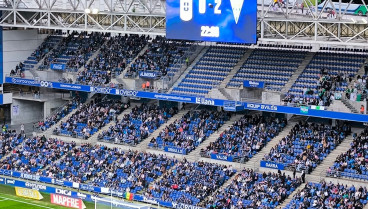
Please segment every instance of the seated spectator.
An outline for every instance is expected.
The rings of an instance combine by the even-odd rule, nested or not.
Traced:
[[[115,114],[120,114],[127,106],[120,101],[116,100],[102,100],[97,98],[95,102],[93,101],[87,104],[82,105],[75,113],[58,127],[54,130],[54,134],[61,134],[70,136],[75,137],[81,137],[85,139],[89,138],[92,135],[104,126],[110,122]]]
[[[171,124],[166,127],[162,131],[159,135],[154,141],[155,142],[148,145],[151,147],[165,148],[163,147],[167,146],[185,149],[187,153],[191,151],[196,147],[210,135],[214,132],[220,127],[230,118],[230,112],[222,112],[214,111],[202,110],[200,111],[191,111],[186,114],[180,119],[175,121]]]
[[[101,187],[109,187],[115,191],[122,192],[127,192],[136,193],[140,191],[144,188],[148,188],[148,185],[156,179],[161,176],[165,173],[172,167],[176,164],[177,160],[171,159],[164,155],[159,155],[134,151],[122,152],[124,151],[117,151],[110,157],[115,160],[109,160],[106,168],[104,168],[102,172],[97,174],[93,179],[93,185]]]
[[[294,179],[281,173],[256,173],[250,169],[244,169],[241,173],[237,174],[230,184],[226,188],[219,190],[202,204],[201,206],[209,208],[259,208],[275,208],[286,199],[288,195],[296,189],[301,183],[301,178]]]
[[[202,152],[203,156],[209,157],[211,153],[218,154],[216,153],[232,156],[236,160],[240,160],[242,163],[247,161],[260,150],[285,127],[286,123],[286,119],[281,121],[279,119],[265,118],[259,115],[253,116],[245,115],[238,121],[234,122],[233,126],[221,133],[219,138],[215,142],[211,142],[209,146],[204,150]]]
[[[0,169],[3,169],[17,171],[25,173],[30,173],[38,175],[42,175],[41,174],[40,170],[51,164],[53,162],[59,159],[69,151],[76,146],[75,142],[70,143],[66,143],[57,139],[47,139],[44,136],[31,138],[26,139],[22,144],[22,146],[13,150],[11,156],[7,157],[8,158],[0,160]]]
[[[207,163],[208,162],[201,162],[191,163],[184,159],[177,164],[170,172],[164,174],[160,181],[156,182],[149,188],[144,196],[158,198],[166,202],[176,202],[191,205],[196,205],[210,195],[217,189],[236,172],[233,168],[223,165]]]
[[[177,113],[177,108],[160,108],[159,106],[142,104],[141,106],[133,108],[131,113],[124,115],[120,122],[116,123],[114,126],[110,126],[109,129],[99,134],[98,139],[100,140],[105,139],[103,140],[113,141],[116,143],[125,143],[132,144],[136,145],[144,139],[150,134],[167,121],[173,115]]]
[[[304,122],[301,121],[293,127],[289,134],[280,141],[279,144],[272,148],[268,154],[264,156],[263,160],[275,162],[282,163],[286,166],[295,167],[297,171],[305,170],[309,173],[340,143],[350,132],[351,128],[347,123],[341,122],[335,128],[328,125]]]
[[[340,154],[336,159],[333,166],[329,170],[327,174],[331,176],[339,177],[339,176],[359,178],[364,180],[368,179],[368,128],[364,128],[366,129],[358,136],[354,136],[354,139],[349,150],[345,153]]]
[[[79,107],[81,103],[79,97],[76,97],[71,100],[64,106],[58,111],[54,114],[46,118],[47,119],[43,121],[39,121],[38,124],[40,130],[43,131],[47,130],[49,128],[54,125],[59,121],[65,116],[75,109]]]
[[[350,186],[339,184],[328,183],[324,182],[318,183],[312,183],[310,182],[305,185],[305,187],[295,195],[291,201],[284,209],[292,209],[315,208],[327,208],[331,209],[338,208],[363,208],[367,201],[367,187],[361,187],[357,188],[354,186]]]

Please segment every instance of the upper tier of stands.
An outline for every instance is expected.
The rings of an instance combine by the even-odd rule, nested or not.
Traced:
[[[138,54],[146,45],[149,39],[149,36],[130,35],[128,36],[127,34],[123,36],[106,37],[106,41],[104,45],[102,45],[98,54],[96,58],[95,58],[85,65],[85,69],[79,73],[76,79],[76,83],[91,85],[96,86],[110,83],[112,78],[117,77],[132,61]]]
[[[291,177],[284,174],[270,173],[256,173],[252,170],[246,169],[237,174],[230,184],[226,188],[216,191],[215,194],[210,196],[203,204],[206,208],[276,208],[280,203],[284,201],[288,195],[292,193],[302,182],[300,178],[292,179]]]
[[[317,52],[311,61],[301,74],[288,92],[288,97],[284,100],[298,105],[310,105],[329,106],[333,99],[335,93],[343,93],[351,80],[357,73],[362,66],[367,57],[366,55],[360,54],[347,54],[339,53]]]
[[[340,154],[336,159],[333,166],[328,169],[327,174],[328,176],[352,178],[363,180],[368,180],[368,128],[366,128],[361,134],[357,136],[355,135],[353,141],[349,150],[345,153]]]
[[[104,99],[96,98],[95,101],[85,104],[80,108],[69,118],[58,127],[53,130],[54,134],[59,134],[74,137],[78,137],[86,139],[88,138],[100,129],[111,121],[115,115],[119,114],[128,107],[127,104],[124,104],[120,101],[116,100]]]
[[[233,168],[223,165],[213,164],[205,162],[197,162],[193,163],[189,162],[184,159],[177,164],[174,168],[167,173],[165,173],[161,179],[153,184],[148,190],[145,195],[155,197],[167,202],[176,202],[191,205],[196,205],[210,195],[217,189],[236,172]]]
[[[74,147],[75,147],[75,143],[66,143],[57,139],[47,139],[43,136],[44,137],[39,137],[29,138],[25,139],[21,147],[16,148],[12,151],[11,155],[0,161],[0,168],[2,169],[18,171],[25,173],[33,173],[39,175],[41,174],[40,170],[51,164],[57,160],[62,156],[66,154]]]
[[[205,150],[201,150],[201,155],[203,156],[210,157],[211,154],[223,154],[232,157],[234,161],[246,162],[262,149],[271,139],[278,135],[278,134],[286,125],[286,120],[282,120],[273,118],[266,118],[258,115],[254,116],[249,115],[245,115],[239,120],[234,122],[234,124],[228,129],[221,133],[219,138],[215,142],[211,142],[209,146]]]
[[[229,73],[239,61],[244,54],[246,49],[245,48],[225,47],[215,46],[211,46],[207,51],[200,59],[196,64],[188,73],[179,85],[173,89],[172,93],[191,95],[207,95],[209,91],[213,88],[217,86],[226,78]]]
[[[99,134],[98,139],[112,142],[117,143],[124,143],[134,145],[138,144],[140,142],[164,123],[175,114],[178,112],[177,108],[163,108],[156,105],[152,105],[142,104],[142,105],[134,107],[130,113],[123,116],[123,118],[114,125],[109,127],[109,129]]]
[[[71,71],[75,71],[82,67],[92,55],[96,51],[101,47],[104,42],[104,33],[92,33],[88,34],[87,32],[77,33],[79,32],[73,32],[62,40],[60,44],[45,58],[44,63],[39,67],[42,69],[49,68],[51,64],[65,64],[67,70]]]
[[[170,69],[174,71],[178,69],[174,67],[173,68],[173,64],[184,55],[187,50],[193,45],[185,41],[169,40],[161,36],[157,36],[152,42],[148,44],[148,48],[143,55],[139,56],[136,60],[131,66],[128,70],[125,76],[128,77],[136,77],[139,71],[156,71],[160,75],[167,75]]]
[[[152,138],[148,146],[151,147],[156,147],[162,149],[165,147],[171,147],[183,149],[187,153],[193,150],[202,142],[224,124],[224,122],[230,119],[230,113],[226,112],[220,112],[214,111],[202,110],[200,111],[190,111],[186,114],[180,119],[175,121],[164,128],[157,138]]]
[[[260,81],[265,82],[265,88],[270,90],[279,91],[282,89],[299,66],[305,57],[307,52],[301,51],[287,50],[265,49],[255,49],[249,57],[243,64],[242,66],[230,81],[227,86],[230,87],[238,87],[242,86],[244,80],[255,81]]]
[[[263,160],[284,164],[285,167],[293,167],[298,171],[305,170],[309,173],[324,159],[325,159],[330,152],[335,149],[350,132],[351,127],[345,123],[341,123],[334,127],[328,125],[304,122],[301,121],[293,127],[289,134],[280,141],[279,144],[272,148],[269,153],[264,156]]]
[[[315,183],[310,182],[305,185],[305,187],[295,195],[291,201],[284,209],[293,209],[316,208],[363,208],[367,203],[368,197],[367,188],[363,187],[355,188],[354,186],[350,186],[340,184],[326,183],[327,182]]]

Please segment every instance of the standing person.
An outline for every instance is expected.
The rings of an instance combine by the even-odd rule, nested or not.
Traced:
[[[24,124],[21,124],[20,128],[21,130],[21,134],[24,134],[25,133],[25,129]]]
[[[188,68],[189,64],[189,58],[187,56],[186,61],[186,65]]]
[[[305,183],[305,171],[303,169],[301,176],[302,182]]]
[[[296,169],[297,168],[293,167],[293,179],[295,179],[296,175]]]
[[[362,114],[366,113],[365,112],[365,110],[364,105],[361,105],[360,112]]]

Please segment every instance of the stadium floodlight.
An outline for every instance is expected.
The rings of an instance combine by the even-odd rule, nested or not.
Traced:
[[[92,14],[98,14],[99,13],[99,9],[95,8],[93,9],[92,10]]]
[[[86,14],[90,14],[91,13],[91,9],[87,8],[86,7],[85,12]]]

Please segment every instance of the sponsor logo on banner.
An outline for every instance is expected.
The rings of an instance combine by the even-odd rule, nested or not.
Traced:
[[[41,87],[45,87],[52,88],[53,87],[52,82],[46,81],[41,81],[40,83]]]
[[[6,179],[6,184],[13,184],[14,185],[15,184],[15,180]]]
[[[81,199],[78,199],[62,195],[55,194],[51,194],[50,196],[52,205],[53,204],[60,205],[65,207],[81,209],[87,208],[86,207]]]
[[[112,88],[104,87],[92,87],[91,85],[90,90],[92,92],[93,92],[105,94],[112,94],[113,89]]]
[[[32,199],[39,200],[43,199],[43,197],[38,190],[31,189],[18,187],[15,187],[16,195],[21,197],[28,198]]]
[[[249,103],[247,104],[247,108],[262,110],[268,110],[277,111],[277,106],[273,105],[256,104],[255,104]]]
[[[308,114],[309,107],[307,106],[300,106],[300,112],[304,114]]]
[[[202,209],[201,207],[190,205],[185,204],[181,203],[172,202],[172,204],[173,208],[182,209]]]
[[[22,173],[21,173],[20,177],[26,179],[37,181],[41,180],[40,179],[40,176],[30,174]]]
[[[159,204],[157,200],[153,199],[143,196],[143,200],[141,201],[148,203],[158,205]]]
[[[128,96],[136,96],[138,93],[138,91],[132,90],[116,89],[116,93],[117,95]]]
[[[209,99],[198,97],[196,97],[196,102],[197,104],[210,105],[214,105],[215,103],[213,99]]]
[[[77,195],[78,198],[82,199],[86,199],[87,196],[85,194],[81,193],[78,192]]]
[[[28,182],[26,182],[25,185],[26,187],[38,190],[46,190],[46,186],[44,185],[34,183]]]
[[[12,78],[11,81],[11,83],[15,84],[28,85],[39,85],[40,83],[39,81],[35,80],[26,79],[18,78]]]
[[[70,191],[58,188],[56,188],[55,192],[58,194],[69,196],[73,195],[72,194],[72,192]]]
[[[0,177],[0,184],[4,184],[5,180],[5,178]]]
[[[56,179],[52,179],[51,182],[52,184],[63,185],[64,185],[64,181]]]
[[[157,73],[152,71],[140,71],[139,74],[140,77],[145,78],[155,78],[157,77]]]
[[[50,65],[50,68],[54,70],[64,70],[66,66],[64,65],[66,64],[56,64],[54,63]]]
[[[247,87],[258,88],[264,88],[264,82],[254,81],[243,81],[243,87]]]
[[[261,161],[260,164],[261,167],[263,167],[275,169],[284,170],[284,165],[281,163],[269,162],[265,161]]]

